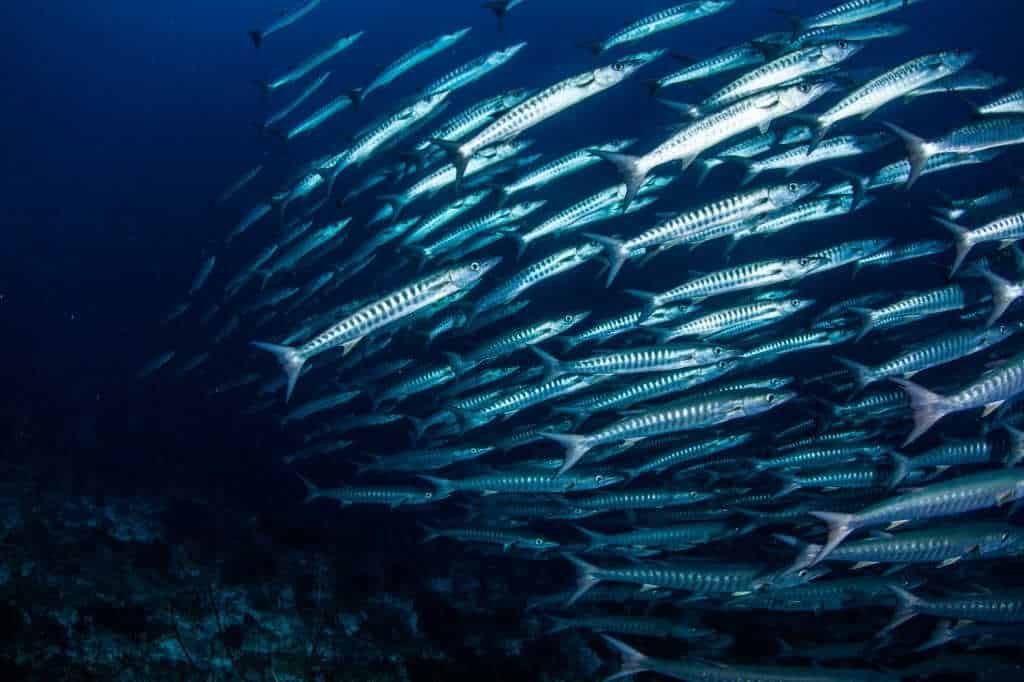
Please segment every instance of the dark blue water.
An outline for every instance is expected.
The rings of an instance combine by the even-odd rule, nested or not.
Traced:
[[[178,362],[208,349],[216,328],[193,324],[215,296],[202,294],[186,321],[160,325],[164,313],[183,300],[202,258],[216,253],[219,260],[210,286],[218,288],[273,235],[268,223],[227,252],[222,239],[254,201],[280,189],[302,162],[345,146],[347,136],[456,64],[516,41],[530,44],[513,62],[461,92],[449,115],[482,97],[513,87],[540,87],[590,66],[594,58],[577,46],[667,4],[661,1],[599,2],[529,0],[510,14],[504,33],[497,34],[494,17],[471,1],[420,3],[386,0],[368,3],[327,0],[313,15],[253,48],[245,31],[268,22],[281,9],[277,2],[57,2],[8,4],[4,13],[9,34],[1,44],[5,133],[0,192],[5,238],[0,254],[0,336],[4,349],[2,406],[9,458],[31,495],[156,500],[167,506],[162,546],[169,552],[192,546],[200,563],[218,563],[239,584],[306,579],[313,571],[283,564],[305,554],[332,566],[334,599],[364,602],[367,594],[396,594],[415,601],[431,648],[449,652],[447,663],[411,679],[440,679],[441,670],[499,676],[503,660],[519,679],[540,679],[542,669],[580,675],[558,658],[557,639],[528,645],[519,660],[494,658],[506,639],[519,641],[520,610],[534,579],[549,592],[568,585],[570,570],[560,563],[525,562],[510,568],[501,558],[469,556],[454,575],[456,595],[426,592],[420,572],[446,576],[447,548],[406,549],[419,539],[413,516],[359,511],[340,513],[326,505],[301,506],[302,486],[280,462],[302,434],[278,426],[279,412],[246,415],[252,397],[209,397],[210,386],[253,371],[275,378],[273,361],[250,352],[246,328],[217,349],[209,367],[185,380],[136,380],[137,369],[164,350],[178,349]],[[315,133],[287,145],[253,128],[300,88],[268,100],[255,85],[346,31],[365,30],[365,37],[331,64],[333,75],[315,100],[362,83],[400,52],[443,31],[471,25],[474,30],[458,45],[375,94],[361,111],[347,110]],[[871,43],[849,66],[891,66],[921,53],[959,47],[977,51],[974,67],[1006,75],[1012,87],[1023,79],[1019,45],[1024,6],[1009,0],[929,0],[886,18],[912,26],[904,37]],[[530,132],[537,149],[551,156],[614,137],[639,136],[645,149],[676,119],[651,101],[642,82],[677,67],[666,58],[639,76]],[[938,183],[929,183],[908,195],[890,192],[866,212],[771,242],[771,255],[800,253],[858,236],[941,237],[922,212]],[[782,3],[741,0],[727,12],[640,43],[699,58],[762,33],[789,29],[773,6],[806,16],[828,4],[810,0]],[[627,286],[654,290],[679,282],[679,273],[664,265],[648,273],[629,267],[608,298],[596,288],[593,269],[561,281],[556,295],[538,298],[537,315],[573,307],[622,308]],[[969,108],[956,95],[923,98],[891,113],[900,124],[927,137],[965,120]],[[1010,154],[987,167],[949,175],[942,189],[961,196],[1015,179],[1021,156]],[[726,168],[700,189],[688,178],[671,186],[657,210],[681,208],[731,191],[740,175]],[[616,180],[613,169],[603,166],[559,184],[550,201],[562,204]],[[357,449],[372,453],[405,445],[404,428],[357,434]],[[225,208],[211,203],[242,172],[261,162],[267,170]],[[873,279],[880,287],[908,288],[918,272],[896,270]],[[341,291],[335,303],[369,294],[373,270]],[[700,101],[713,87],[706,82],[665,93],[681,101]],[[461,579],[495,600],[474,611],[471,597],[457,595]],[[351,208],[359,226],[378,206],[372,194]],[[702,258],[718,262],[718,245],[698,250],[686,267],[703,271]],[[900,155],[895,147],[849,167],[873,168]],[[845,277],[822,284],[820,294],[841,297],[850,287]],[[338,479],[337,467],[320,463],[306,470],[313,477]],[[761,258],[764,243],[742,244],[736,259]],[[69,550],[52,536],[46,543],[51,560]],[[870,132],[891,115],[883,111],[860,129]],[[393,643],[402,637],[368,628],[372,636]],[[316,390],[301,384],[296,398],[312,398]],[[129,588],[127,600],[146,601]],[[46,502],[32,513],[48,516]]]

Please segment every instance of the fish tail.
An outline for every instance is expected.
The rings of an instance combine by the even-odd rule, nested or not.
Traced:
[[[459,354],[452,352],[445,352],[444,355],[451,369],[456,376],[460,376],[473,369],[477,365],[476,361],[463,359]]]
[[[954,262],[950,274],[951,278],[959,269],[974,245],[968,229],[952,221],[939,217],[932,218],[953,233],[956,241],[956,253]]]
[[[900,386],[908,394],[913,412],[914,428],[903,443],[904,447],[921,436],[950,411],[947,399],[943,396],[932,392],[908,380],[895,378],[891,380]]]
[[[696,184],[700,187],[707,179],[711,171],[722,163],[721,159],[713,158],[696,161],[700,169]]]
[[[1012,283],[1006,279],[996,274],[987,268],[980,266],[974,268],[974,272],[986,279],[992,288],[993,300],[993,308],[985,326],[990,326],[1001,317],[1018,296]]]
[[[280,364],[287,377],[286,402],[290,399],[296,383],[303,367],[307,359],[295,348],[288,346],[263,342],[251,342],[252,346],[272,353]]]
[[[573,467],[590,450],[592,446],[584,435],[544,432],[540,432],[539,435],[554,441],[564,446],[566,451],[563,463],[556,475],[561,475]]]
[[[650,658],[646,655],[621,641],[609,635],[603,634],[600,636],[621,656],[622,666],[618,672],[606,678],[604,682],[631,676],[643,672],[651,670]]]
[[[781,498],[803,488],[803,484],[795,477],[786,473],[776,472],[772,472],[772,475],[783,483],[782,488],[773,494],[772,498]]]
[[[858,342],[875,328],[876,321],[874,316],[874,312],[870,309],[861,307],[851,307],[850,311],[861,317],[862,327],[853,341]]]
[[[879,637],[886,635],[899,626],[919,614],[922,608],[928,604],[925,601],[904,588],[894,585],[886,585],[895,594],[898,601],[898,605],[892,619],[889,624],[878,633]]]
[[[890,489],[894,488],[905,479],[912,468],[912,463],[910,459],[904,455],[893,450],[889,450],[888,453],[893,462],[893,470],[887,485]]]
[[[614,165],[621,175],[626,186],[626,193],[621,207],[627,209],[637,195],[646,178],[647,171],[640,163],[639,157],[626,154],[596,149],[588,149],[588,152]]]
[[[633,289],[628,289],[624,292],[634,297],[641,299],[644,303],[644,308],[640,322],[642,322],[650,317],[656,309],[656,302],[657,294],[641,290]]]
[[[456,172],[455,188],[457,193],[460,191],[461,184],[467,169],[469,158],[462,152],[460,143],[456,141],[451,141],[438,138],[432,138],[431,141],[434,145],[442,149],[447,155],[450,161],[455,168]]]
[[[397,222],[398,218],[409,202],[407,198],[403,195],[392,194],[390,195],[382,195],[377,198],[384,202],[393,209],[393,214],[391,217],[391,223]],[[378,220],[373,220],[368,225],[374,224]]]
[[[589,542],[589,549],[594,549],[606,546],[608,543],[607,536],[601,533],[595,532],[583,527],[574,525],[573,527],[587,538]]]
[[[745,174],[741,181],[741,186],[747,186],[757,178],[760,172],[757,168],[752,160],[737,156],[727,156],[719,157],[722,161],[736,164],[744,168]]]
[[[817,511],[811,511],[811,515],[829,524],[829,535],[825,544],[814,558],[810,565],[815,565],[823,560],[851,533],[857,528],[857,517],[851,514]]]
[[[441,534],[437,529],[430,526],[423,522],[417,521],[417,525],[421,527],[425,532],[425,536],[421,542],[425,544],[442,536]]]
[[[561,366],[561,362],[556,358],[550,354],[534,345],[530,345],[529,348],[540,360],[543,363],[545,371],[545,381],[551,380],[565,373]]]
[[[595,57],[601,55],[605,50],[603,42],[594,40],[596,41],[584,41],[577,43],[577,46],[590,51]]]
[[[598,575],[599,569],[594,566],[570,553],[564,552],[561,554],[574,565],[577,571],[577,589],[566,603],[566,607],[571,606],[583,596],[586,592],[599,583],[601,579]]]
[[[862,390],[877,380],[874,371],[871,367],[856,362],[839,356],[834,356],[835,360],[846,368],[853,374],[858,390]]]
[[[948,620],[941,620],[936,625],[927,641],[913,650],[919,653],[954,641],[956,637],[952,621]]]
[[[910,175],[906,184],[906,189],[910,189],[924,172],[927,162],[935,153],[934,145],[902,128],[891,123],[885,122],[886,126],[901,139],[906,147],[911,168]]]
[[[363,88],[352,88],[345,93],[350,99],[354,108],[358,110],[362,106],[365,97]]]
[[[305,486],[306,494],[304,501],[307,504],[321,496],[321,490],[307,478],[299,474],[296,474]]]
[[[256,48],[260,48],[262,44],[264,37],[262,31],[258,30],[249,30],[248,34]]]
[[[1003,424],[1002,427],[1009,435],[1009,451],[1005,460],[1006,466],[1015,466],[1024,459],[1024,432],[1021,431],[1009,425]]]
[[[658,97],[654,97],[658,102],[664,106],[674,111],[685,118],[693,119],[697,119],[701,117],[703,113],[700,107],[688,103],[675,100],[670,100]]]
[[[608,260],[608,271],[605,284],[606,288],[610,286],[627,258],[629,254],[626,250],[623,242],[617,239],[591,233],[584,233],[585,237],[600,244],[603,248]]]
[[[504,228],[499,230],[499,233],[503,236],[513,241],[516,247],[516,256],[517,260],[521,259],[530,243],[517,229],[511,228]]]

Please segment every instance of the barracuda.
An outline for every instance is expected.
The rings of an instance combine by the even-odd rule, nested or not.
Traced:
[[[425,42],[401,56],[383,70],[366,87],[352,91],[354,101],[359,105],[370,93],[391,83],[401,75],[453,46],[469,33],[472,28],[464,28],[453,32],[440,35]]]
[[[566,79],[539,92],[507,111],[473,137],[463,142],[439,139],[433,141],[448,153],[456,170],[456,188],[461,183],[468,162],[479,150],[514,139],[530,128],[620,83],[641,68],[658,58],[664,51],[655,51],[626,57],[606,67],[600,67]]]
[[[284,74],[273,80],[260,83],[261,87],[268,93],[302,78],[312,71],[328,61],[341,52],[350,47],[363,36],[364,32],[360,31],[355,33],[344,35],[319,52],[311,56]]]
[[[611,264],[606,279],[606,287],[610,285],[630,254],[639,249],[647,249],[667,244],[700,243],[707,240],[710,231],[717,227],[734,224],[747,219],[783,208],[812,193],[819,187],[819,183],[790,183],[783,185],[765,187],[735,195],[680,214],[626,241],[590,234],[586,235],[602,244]]]
[[[794,298],[786,301],[777,301],[759,302],[720,310],[686,322],[673,328],[657,331],[659,343],[665,343],[677,338],[692,336],[711,338],[719,334],[725,333],[739,325],[744,325],[747,330],[754,324],[758,327],[776,323],[812,305],[814,301]]]
[[[647,175],[652,169],[678,159],[684,172],[699,154],[725,140],[755,128],[765,131],[774,119],[797,112],[833,89],[831,83],[801,83],[754,95],[729,106],[722,110],[688,125],[651,151],[640,157],[594,150],[595,154],[614,165],[622,175],[628,190],[623,204],[627,205],[635,198]]]
[[[543,433],[544,436],[566,447],[565,461],[559,473],[564,473],[574,466],[589,450],[604,443],[636,440],[664,434],[705,428],[743,417],[754,416],[772,409],[791,400],[796,394],[789,392],[750,391],[737,393],[710,400],[699,398],[679,402],[664,409],[656,409],[618,421],[590,435]]]
[[[503,204],[514,194],[548,185],[558,179],[578,172],[596,164],[600,160],[589,153],[588,148],[584,148],[558,158],[528,173],[517,180],[501,188],[502,195],[501,200]],[[627,140],[616,140],[594,148],[604,151],[620,152],[636,141],[628,138]]]
[[[596,56],[613,47],[635,42],[653,35],[720,12],[734,4],[735,0],[702,0],[695,2],[688,2],[673,6],[647,16],[626,26],[603,41],[586,43],[583,46],[591,50]]]
[[[946,364],[987,349],[1003,341],[1021,329],[1019,325],[1002,325],[987,329],[969,329],[951,332],[930,341],[924,342],[874,367],[864,365],[845,358],[835,358],[852,372],[860,390],[874,383],[893,377],[900,376],[908,378],[921,371]]]
[[[292,9],[283,13],[273,22],[264,29],[254,29],[249,31],[249,35],[255,47],[259,48],[264,40],[271,35],[295,23],[318,7],[322,0],[304,0],[306,1],[296,6]]]
[[[656,94],[662,88],[695,80],[706,78],[749,66],[759,65],[765,61],[765,50],[752,41],[727,50],[708,58],[688,65],[682,69],[649,83],[652,94]]]
[[[449,72],[424,88],[421,94],[426,95],[436,94],[442,92],[453,92],[482,78],[507,63],[527,45],[524,41],[508,47],[477,58]]]
[[[298,348],[258,342],[253,342],[255,346],[272,353],[281,365],[287,378],[286,401],[290,397],[303,366],[308,359],[333,348],[342,347],[346,354],[361,340],[370,334],[386,326],[475,284],[501,261],[499,257],[487,261],[451,268],[419,280],[367,305],[340,321]]]
[[[503,335],[471,352],[467,357],[475,362],[491,362],[522,349],[542,342],[563,333],[583,321],[589,316],[589,312],[570,313],[517,329]]]

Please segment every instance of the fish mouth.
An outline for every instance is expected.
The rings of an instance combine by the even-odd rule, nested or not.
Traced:
[[[479,274],[482,276],[499,265],[502,261],[502,257],[498,256],[479,261],[480,270]]]

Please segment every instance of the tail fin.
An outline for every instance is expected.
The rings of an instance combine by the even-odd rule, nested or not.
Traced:
[[[606,288],[610,286],[613,281],[628,257],[629,253],[625,247],[622,241],[612,238],[590,233],[584,233],[585,237],[600,244],[604,249],[608,259],[608,272],[606,278]]]
[[[1008,432],[1010,441],[1009,447],[1009,451],[1005,460],[1006,466],[1015,466],[1024,459],[1024,432],[1003,423],[1002,428]]]
[[[438,538],[442,535],[438,530],[422,522],[417,521],[417,523],[425,532],[425,536],[422,542],[424,544]]]
[[[308,479],[302,476],[297,474],[304,485],[306,490],[306,496],[304,500],[306,504],[322,496],[320,489]]]
[[[634,289],[628,289],[624,292],[645,302],[644,303],[643,315],[640,322],[642,322],[650,317],[657,307],[656,302],[657,294],[650,292]]]
[[[638,157],[626,154],[595,149],[588,149],[588,152],[614,165],[620,173],[626,186],[626,192],[622,206],[623,210],[629,207],[637,195],[646,178],[647,171],[640,165]]]
[[[722,160],[715,158],[709,158],[707,159],[696,161],[700,169],[696,183],[699,187],[706,181],[711,171],[715,168],[722,164]]]
[[[722,156],[721,160],[739,165],[745,170],[745,174],[741,181],[741,186],[747,186],[756,179],[760,172],[755,165],[754,161],[743,157],[735,156]]]
[[[609,541],[607,536],[601,533],[595,532],[580,526],[573,526],[577,531],[586,536],[590,544],[588,549],[594,549],[607,546]]]
[[[955,641],[956,637],[955,630],[951,621],[947,620],[942,620],[937,623],[928,640],[913,650],[918,653]]]
[[[601,579],[598,576],[599,569],[596,567],[570,553],[564,552],[563,556],[575,566],[577,571],[577,589],[566,603],[566,607],[571,606],[583,596],[586,592],[599,583]]]
[[[530,350],[536,354],[543,364],[545,369],[545,380],[552,380],[565,373],[561,367],[561,363],[558,359],[534,345],[529,345]]]
[[[927,604],[926,602],[904,588],[894,585],[886,586],[896,595],[898,602],[898,606],[890,623],[878,633],[878,637],[887,634],[920,613],[921,608]]]
[[[514,241],[516,248],[516,254],[517,260],[520,260],[528,247],[530,242],[525,239],[524,235],[520,234],[518,230],[514,229],[501,229],[500,232],[503,236]]]
[[[588,50],[595,56],[599,56],[606,50],[602,41],[584,41],[577,44],[580,47]]]
[[[911,170],[910,175],[906,184],[906,189],[910,189],[922,175],[929,159],[935,154],[934,147],[927,141],[894,124],[886,122],[883,124],[902,140],[907,149]]]
[[[465,360],[459,355],[453,352],[445,352],[444,355],[451,369],[456,376],[460,376],[473,369],[477,363],[471,360]]]
[[[853,341],[858,342],[872,330],[875,325],[874,312],[868,308],[856,307],[851,307],[850,311],[856,314],[862,318],[862,327]]]
[[[835,355],[834,359],[845,367],[853,374],[859,390],[863,390],[868,386],[878,380],[872,368],[845,358]]]
[[[426,475],[419,475],[418,477],[429,482],[434,486],[437,493],[438,499],[444,499],[450,496],[455,490],[454,485],[450,480]]]
[[[482,8],[490,9],[496,16],[498,23],[498,31],[503,33],[504,27],[504,21],[507,14],[507,3],[503,0],[491,0],[482,4]]]
[[[1013,283],[984,267],[978,267],[975,271],[989,282],[993,291],[993,309],[985,325],[990,326],[1002,316],[1009,307],[1020,295],[1020,290]]]
[[[908,394],[913,412],[914,428],[905,440],[903,446],[907,445],[921,436],[943,417],[950,412],[947,399],[943,396],[932,392],[908,380],[895,378],[891,380],[900,386]]]
[[[256,48],[260,48],[264,37],[262,31],[258,30],[250,30],[248,33],[253,43]]]
[[[602,634],[601,636],[615,651],[619,653],[622,659],[622,667],[618,672],[606,678],[603,682],[610,682],[613,680],[631,676],[643,672],[652,670],[649,657],[619,640],[609,635]]]
[[[829,535],[826,543],[814,558],[810,565],[816,565],[826,558],[845,538],[857,528],[856,523],[857,517],[851,514],[816,511],[811,511],[811,515],[829,524]]]
[[[565,458],[562,465],[556,475],[561,475],[571,468],[593,447],[589,442],[585,436],[574,434],[559,434],[547,432],[539,432],[539,435],[557,442],[566,448]]]
[[[364,88],[353,88],[345,92],[350,99],[354,108],[356,109],[360,109],[364,101]]]
[[[971,239],[969,230],[958,224],[940,217],[934,217],[933,219],[948,229],[954,234],[956,241],[956,256],[950,274],[951,278],[956,273],[975,244]]]
[[[904,455],[895,451],[891,450],[888,453],[893,462],[893,470],[887,486],[891,489],[894,488],[905,479],[912,468],[912,463],[910,459]]]
[[[659,80],[649,80],[645,83],[648,89],[649,94],[652,98],[657,96],[663,86]]]
[[[383,201],[391,207],[393,211],[391,218],[392,223],[397,222],[398,218],[409,202],[407,198],[403,195],[382,195],[378,197],[381,201]],[[373,219],[368,225],[368,226],[373,224],[378,221]]]
[[[836,169],[836,172],[846,178],[850,183],[853,190],[853,200],[851,206],[851,212],[859,207],[865,199],[869,179],[858,174],[844,169]]]
[[[697,119],[701,117],[702,113],[699,107],[683,102],[661,98],[656,98],[659,103],[674,111],[684,117],[692,119]]]
[[[460,142],[445,140],[438,138],[432,138],[431,142],[445,152],[454,167],[456,171],[456,179],[455,184],[456,194],[460,191],[462,181],[465,175],[468,164],[469,158],[462,153]]]
[[[267,351],[273,354],[280,364],[287,377],[286,402],[289,401],[300,373],[307,359],[299,353],[297,349],[287,346],[262,342],[250,342],[255,347]]]

